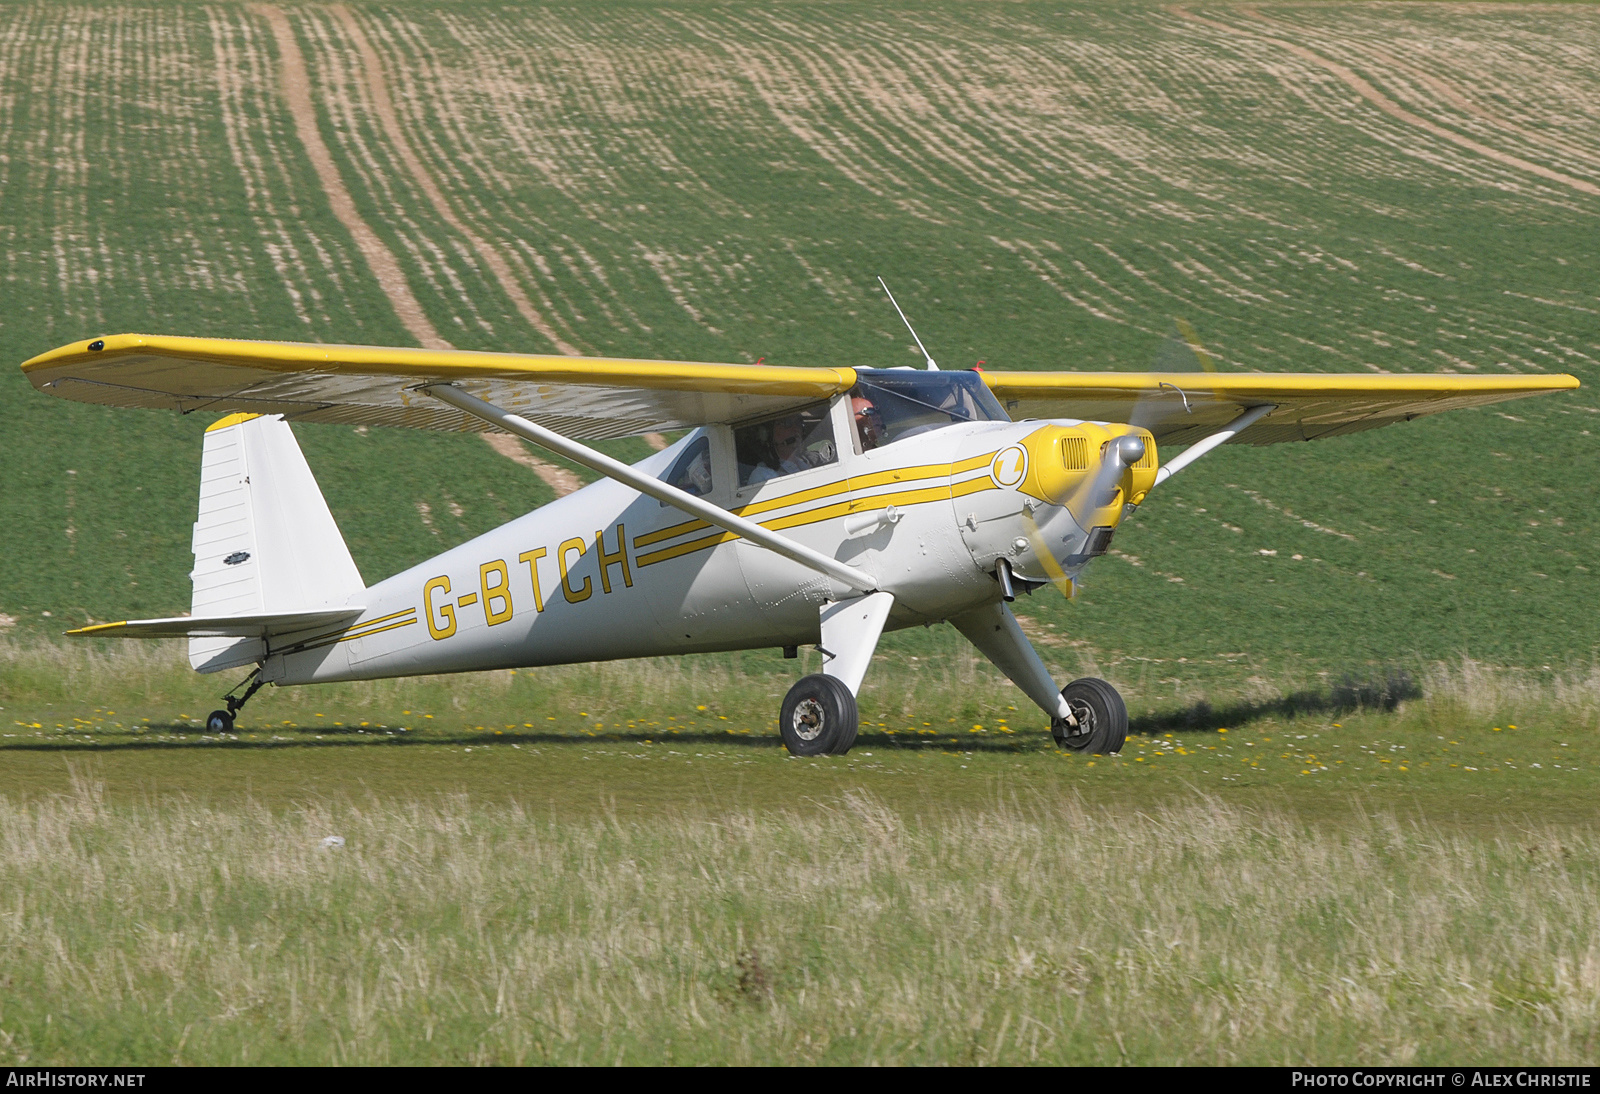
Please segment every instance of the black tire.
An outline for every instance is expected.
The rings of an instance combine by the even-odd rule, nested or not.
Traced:
[[[1060,722],[1052,728],[1058,745],[1072,752],[1099,754],[1118,754],[1125,744],[1128,727],[1128,717],[1124,700],[1111,684],[1096,678],[1082,678],[1067,685],[1061,692],[1080,724],[1075,728]]]
[[[844,683],[835,677],[813,674],[802,678],[788,692],[781,707],[780,731],[784,745],[792,755],[809,756],[846,753],[855,742],[858,728],[858,709],[854,695]]]
[[[205,724],[205,731],[209,733],[228,733],[234,730],[234,716],[226,710],[215,710],[207,718]]]

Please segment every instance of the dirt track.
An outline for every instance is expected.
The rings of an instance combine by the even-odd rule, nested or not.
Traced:
[[[267,21],[273,32],[281,60],[281,87],[300,139],[335,215],[350,233],[402,324],[427,349],[453,349],[452,344],[440,336],[411,291],[395,254],[361,217],[318,130],[306,63],[286,14],[274,5],[256,4],[251,9]],[[349,10],[337,5],[332,11],[360,49],[369,90],[387,137],[441,217],[469,240],[526,319],[564,353],[577,354],[577,349],[559,338],[532,306],[504,262],[484,240],[455,218],[437,185],[417,159],[399,124],[375,53]],[[484,435],[492,448],[535,473],[561,497],[582,485],[573,473],[532,456],[514,437]]]

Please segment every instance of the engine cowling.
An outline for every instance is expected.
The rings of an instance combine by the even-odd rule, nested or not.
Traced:
[[[1055,422],[1038,426],[997,452],[989,466],[989,481],[998,490],[977,490],[957,499],[957,514],[967,546],[979,567],[992,571],[1003,558],[1013,575],[1025,582],[1065,582],[1107,549],[1120,522],[1139,504],[1153,485],[1159,465],[1154,438],[1148,431],[1127,425],[1083,422]]]

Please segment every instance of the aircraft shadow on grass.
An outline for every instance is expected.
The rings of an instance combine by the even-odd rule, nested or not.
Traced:
[[[533,746],[572,747],[602,744],[665,746],[727,746],[759,750],[783,750],[783,742],[776,731],[746,734],[705,732],[651,733],[602,733],[593,736],[543,732],[472,732],[451,734],[431,731],[424,735],[373,733],[340,728],[272,728],[275,739],[247,739],[248,729],[224,736],[206,735],[191,725],[148,725],[148,734],[180,734],[182,740],[140,738],[101,741],[85,740],[45,740],[7,745],[2,751],[114,752],[119,751],[179,751],[187,749],[262,751],[316,748],[447,746]],[[1021,731],[1008,738],[982,738],[944,732],[938,736],[861,730],[856,746],[904,750],[935,749],[966,752],[1035,752],[1049,736]]]
[[[4,750],[82,752],[173,750],[200,748],[266,751],[275,749],[410,746],[470,746],[497,745],[580,746],[594,744],[729,746],[769,750],[783,747],[778,733],[639,732],[578,735],[561,733],[481,731],[414,735],[407,733],[363,732],[356,727],[263,727],[277,739],[250,739],[234,734],[213,738],[190,725],[149,725],[148,732],[185,735],[183,740],[134,739],[99,742],[82,740],[40,741],[8,745]],[[1144,714],[1130,719],[1129,733],[1149,736],[1175,732],[1213,732],[1220,727],[1238,727],[1266,717],[1288,718],[1351,713],[1359,710],[1392,712],[1401,702],[1423,697],[1415,677],[1403,670],[1392,670],[1363,680],[1347,675],[1328,690],[1303,690],[1264,700],[1243,701],[1214,708],[1206,699],[1179,709]],[[1020,729],[1001,738],[940,731],[934,734],[886,733],[864,727],[857,744],[905,751],[928,749],[999,753],[1037,751],[1049,741],[1047,736]]]
[[[1362,710],[1393,712],[1401,702],[1423,697],[1421,687],[1408,671],[1392,669],[1377,676],[1361,679],[1346,674],[1329,690],[1303,690],[1264,700],[1242,701],[1215,708],[1204,699],[1179,710],[1150,713],[1130,719],[1129,734],[1154,735],[1171,732],[1212,732],[1221,727],[1237,727],[1266,717],[1289,718],[1333,714],[1347,714]]]

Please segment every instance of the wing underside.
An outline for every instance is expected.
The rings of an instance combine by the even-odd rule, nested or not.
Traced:
[[[291,421],[396,426],[453,431],[485,431],[488,424],[426,395],[421,387],[453,382],[475,396],[576,439],[601,439],[751,419],[828,397],[855,384],[854,370],[585,358],[119,334],[63,347],[28,361],[21,367],[37,389],[76,401],[122,407],[161,408],[180,412],[282,414]]]

